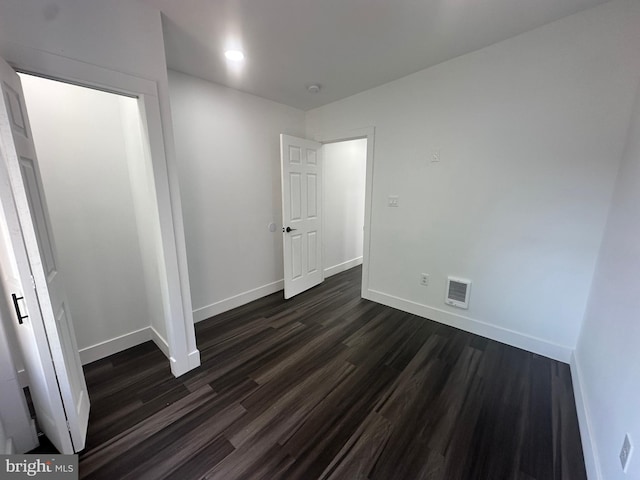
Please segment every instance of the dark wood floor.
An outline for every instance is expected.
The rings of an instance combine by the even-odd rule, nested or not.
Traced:
[[[586,479],[569,370],[567,365],[361,299],[359,294],[361,272],[359,268],[329,278],[324,284],[285,302],[280,292],[195,325],[202,358],[201,368],[175,380],[162,353],[150,342],[94,363],[85,369],[92,404],[87,447],[80,457],[80,476],[89,479],[334,479],[533,480]]]

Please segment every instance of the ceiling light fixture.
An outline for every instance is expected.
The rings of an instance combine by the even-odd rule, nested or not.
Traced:
[[[319,92],[321,88],[321,86],[317,84],[312,84],[307,87],[308,92],[310,93],[314,93],[314,94]]]
[[[234,62],[242,62],[245,58],[244,54],[242,51],[238,50],[226,50],[224,54],[227,59]]]

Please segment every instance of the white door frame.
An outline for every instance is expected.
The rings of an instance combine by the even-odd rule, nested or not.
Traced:
[[[171,371],[177,377],[200,365],[200,356],[196,344],[189,285],[179,188],[176,168],[166,158],[158,89],[156,82],[38,50],[20,49],[18,54],[4,58],[16,71],[137,98],[143,124],[146,128],[150,159],[153,170],[161,237],[156,240],[161,247],[158,263],[161,270],[165,275],[160,278]]]
[[[375,126],[324,133],[314,135],[312,139],[323,144],[334,143],[351,140],[362,139],[367,139],[366,168],[365,193],[365,208],[364,229],[363,252],[362,277],[362,283],[361,294],[362,298],[369,299],[369,281],[370,247],[371,217],[374,165],[374,148]]]

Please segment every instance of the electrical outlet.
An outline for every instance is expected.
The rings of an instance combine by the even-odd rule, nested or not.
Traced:
[[[627,433],[624,440],[619,456],[622,468],[624,473],[626,473],[630,458],[633,451],[633,447],[630,440],[629,434]]]
[[[441,157],[439,148],[432,151],[431,160],[432,164],[434,162],[440,162],[440,157]]]
[[[389,195],[388,198],[388,207],[399,207],[399,197],[396,195]]]
[[[428,286],[429,282],[429,274],[423,273],[421,273],[420,278],[420,284],[424,286]]]

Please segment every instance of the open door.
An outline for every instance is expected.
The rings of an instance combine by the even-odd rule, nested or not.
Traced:
[[[33,401],[39,423],[43,431],[61,453],[69,454],[82,450],[85,444],[89,412],[89,398],[69,312],[62,276],[59,272],[54,242],[25,104],[19,77],[7,63],[0,59],[0,87],[2,94],[0,101],[0,196],[5,234],[3,244],[6,254],[3,269],[5,295],[10,296],[16,312],[16,330],[21,346]],[[68,139],[73,142],[73,131]]]
[[[322,170],[321,143],[282,134],[280,137],[281,155],[284,267],[284,296],[288,299],[324,281],[322,261]]]

